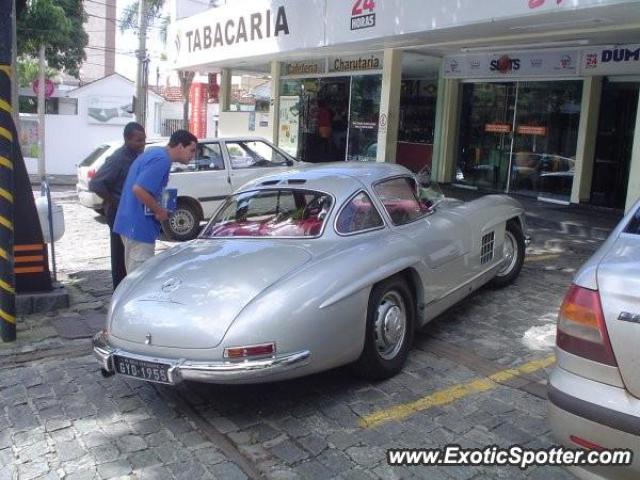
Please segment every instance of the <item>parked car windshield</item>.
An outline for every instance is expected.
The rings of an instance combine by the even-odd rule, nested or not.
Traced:
[[[230,196],[214,218],[210,222],[199,238],[234,237],[315,237],[321,234],[333,202],[331,195],[321,192],[297,189],[269,189],[244,192]]]

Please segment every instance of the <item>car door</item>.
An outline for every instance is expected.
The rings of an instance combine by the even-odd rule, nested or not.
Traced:
[[[220,142],[204,142],[198,144],[194,158],[188,165],[173,164],[168,186],[177,189],[178,197],[189,197],[197,200],[202,207],[204,219],[210,218],[217,208],[232,191],[228,168],[225,161]]]
[[[437,301],[455,290],[465,282],[469,268],[467,258],[471,245],[468,225],[459,215],[451,215],[447,211],[439,212],[437,208],[429,208],[419,200],[414,178],[402,176],[384,180],[374,185],[374,191],[396,232],[402,235],[415,245],[422,262],[423,269],[421,273],[425,295],[425,303]]]
[[[288,157],[266,141],[258,139],[241,139],[237,140],[225,140],[224,143],[228,161],[230,168],[230,179],[233,190],[236,190],[244,184],[259,177],[276,173],[291,168],[293,162]]]

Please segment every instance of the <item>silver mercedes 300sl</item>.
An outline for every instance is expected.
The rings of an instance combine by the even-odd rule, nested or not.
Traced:
[[[413,332],[487,282],[498,288],[512,283],[521,270],[525,252],[526,232],[522,205],[508,196],[490,195],[467,203],[444,197],[435,187],[396,164],[341,163],[302,167],[249,182],[226,200],[197,239],[174,247],[154,257],[124,280],[113,295],[105,329],[93,338],[94,352],[102,365],[104,375],[115,373],[148,381],[172,384],[185,380],[219,383],[251,383],[288,379],[352,363],[355,372],[370,379],[384,379],[400,371],[411,348]]]

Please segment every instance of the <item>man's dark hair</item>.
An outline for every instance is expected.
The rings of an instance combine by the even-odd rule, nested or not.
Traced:
[[[168,142],[169,147],[175,147],[180,144],[184,147],[190,146],[189,145],[194,142],[197,143],[198,140],[197,137],[188,131],[183,129],[174,132],[170,137],[169,144]]]
[[[143,133],[145,133],[145,131],[144,127],[140,124],[136,122],[130,122],[125,126],[123,134],[125,140],[130,139],[134,132],[139,131]]]

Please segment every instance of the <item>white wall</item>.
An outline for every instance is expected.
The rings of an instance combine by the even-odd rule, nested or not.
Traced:
[[[264,116],[265,120],[269,118],[268,113],[255,113],[255,131],[250,131],[249,126],[250,112],[220,112],[219,119],[219,137],[240,136],[258,136],[263,137],[272,142],[272,130],[270,126],[263,127],[259,126],[260,119]]]
[[[78,115],[45,115],[45,155],[46,173],[54,175],[76,175],[76,166],[81,161],[99,145],[105,142],[122,139],[124,124],[94,123],[89,123],[88,110],[89,97],[96,96],[133,97],[134,85],[121,77],[116,76],[107,78],[71,92],[68,96],[78,98]],[[163,103],[160,97],[149,94],[147,126],[147,136],[152,137],[157,137],[161,134],[157,128],[156,111],[162,109],[156,109],[155,105]],[[37,159],[25,158],[28,173],[37,175]],[[133,121],[133,117],[125,121]]]

